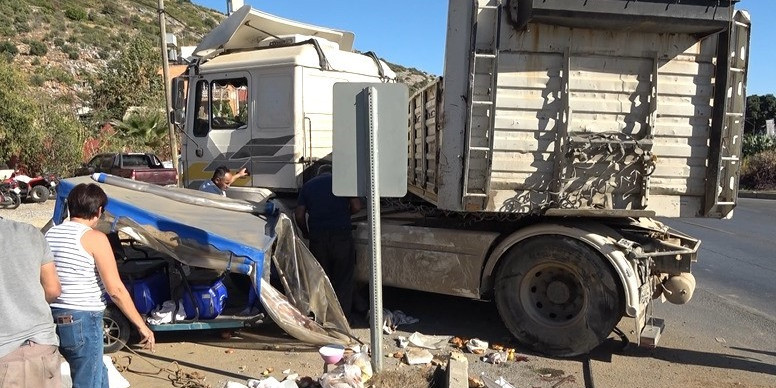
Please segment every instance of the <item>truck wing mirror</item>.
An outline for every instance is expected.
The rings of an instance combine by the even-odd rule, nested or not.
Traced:
[[[170,121],[177,125],[182,125],[185,120],[185,107],[186,83],[184,77],[177,77],[172,80],[172,100],[173,110],[171,113]]]

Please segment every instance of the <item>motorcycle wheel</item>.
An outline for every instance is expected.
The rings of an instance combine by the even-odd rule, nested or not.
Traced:
[[[41,185],[37,185],[39,186],[34,186],[31,190],[29,194],[30,199],[34,202],[39,203],[45,202],[49,198],[50,194],[48,187]]]
[[[15,209],[19,207],[21,203],[21,199],[20,195],[15,192],[9,192],[8,195],[10,198],[12,202],[11,204],[6,207],[10,209]]]

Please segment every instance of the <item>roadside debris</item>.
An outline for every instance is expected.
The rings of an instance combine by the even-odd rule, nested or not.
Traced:
[[[431,362],[434,356],[426,349],[409,348],[409,349],[405,355],[406,362],[410,365],[427,364]]]
[[[442,348],[448,341],[449,337],[441,336],[432,336],[421,334],[423,333],[415,332],[408,339],[410,345],[421,348],[434,350],[438,350]]]
[[[484,382],[478,378],[469,375],[468,380],[468,384],[469,388],[484,388],[485,386]]]
[[[468,351],[474,354],[481,355],[485,353],[488,349],[488,342],[476,338],[472,338],[466,342],[466,347]]]
[[[390,335],[396,330],[398,326],[411,324],[418,323],[420,319],[410,316],[406,315],[403,311],[399,310],[391,311],[387,309],[383,309],[383,332]]]
[[[506,361],[507,357],[504,353],[498,352],[493,352],[495,353],[490,353],[486,355],[481,358],[482,361],[496,365]]]
[[[488,377],[483,373],[481,377],[485,387],[488,388],[517,388],[508,382],[503,376],[499,376],[496,380],[494,380]]]
[[[408,339],[406,337],[400,336],[397,339],[397,346],[402,349],[407,347],[409,343]]]

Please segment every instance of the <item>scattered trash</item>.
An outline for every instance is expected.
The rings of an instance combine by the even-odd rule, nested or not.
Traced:
[[[501,351],[505,350],[505,347],[502,345],[498,344],[495,344],[491,345],[492,350]]]
[[[303,377],[297,381],[297,384],[299,388],[313,388],[318,386],[318,383],[312,378],[308,376],[304,376],[306,377]]]
[[[472,376],[469,376],[468,380],[468,384],[469,388],[483,388],[486,386],[485,385],[482,380]]]
[[[283,370],[282,373],[285,375],[289,375],[291,373],[291,369],[285,369],[287,370]]]
[[[390,335],[394,332],[399,325],[404,325],[418,323],[419,319],[406,315],[403,311],[399,310],[391,311],[383,308],[383,332]]]
[[[409,342],[409,341],[406,337],[400,336],[397,339],[397,346],[400,348],[405,348],[408,346]]]
[[[517,388],[510,384],[503,376],[499,376],[496,380],[490,379],[483,372],[481,376],[485,387],[490,388]]]
[[[724,338],[720,337],[715,337],[715,339],[716,341],[724,346],[726,346],[726,340]]]
[[[291,373],[290,375],[289,373],[283,381],[293,381],[295,382],[299,377],[300,376],[296,373]]]
[[[327,345],[319,348],[319,353],[322,358],[326,364],[336,364],[343,358],[344,352],[344,347],[339,345]]]
[[[224,353],[229,354],[230,354],[234,353],[234,350],[232,349],[228,349],[224,351]]]
[[[410,365],[427,364],[431,362],[434,356],[426,349],[420,349],[410,348],[405,355],[406,362]]]
[[[279,384],[278,388],[298,388],[296,381],[292,380],[284,380]]]
[[[272,367],[265,369],[262,373],[263,376],[269,376],[274,370],[274,368],[270,368]]]
[[[265,379],[259,380],[251,379],[247,381],[248,385],[248,388],[281,388],[280,382],[273,377],[269,377]]]
[[[481,359],[482,361],[496,365],[497,365],[505,361],[506,361],[507,357],[504,353],[498,352],[493,352],[495,353],[490,353],[485,356],[484,355]]]
[[[238,367],[238,373],[240,373],[244,372],[247,368],[247,366],[243,365],[242,365]]]
[[[331,372],[323,374],[320,378],[320,383],[322,388],[364,388],[363,382],[361,380],[361,369],[354,365],[344,364],[346,365],[340,365]]]
[[[452,346],[459,349],[464,347],[467,340],[459,337],[453,337],[449,342]]]
[[[488,347],[488,342],[476,338],[472,338],[466,342],[466,347],[468,351],[474,354],[482,355],[487,351]]]
[[[373,375],[373,371],[369,356],[366,355],[366,353],[356,353],[347,358],[346,364],[357,366],[361,369],[361,381],[366,382],[370,380]]]
[[[389,355],[386,356],[390,358],[395,358],[400,359],[404,357],[404,352],[402,351],[395,351],[397,352],[387,354]]]
[[[430,336],[422,334],[418,332],[414,332],[408,339],[410,345],[421,348],[436,350],[441,349],[448,341],[449,337],[441,336]]]

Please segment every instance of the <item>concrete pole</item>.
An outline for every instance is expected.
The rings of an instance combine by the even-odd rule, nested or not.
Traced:
[[[172,112],[172,107],[170,87],[169,66],[166,37],[166,20],[164,8],[164,0],[158,0],[158,13],[160,29],[161,41],[162,64],[166,106],[165,114],[168,127],[169,143],[171,150],[171,155],[173,166],[179,172],[178,148],[174,125],[171,121],[170,112]],[[180,186],[181,177],[178,173],[178,185]]]

